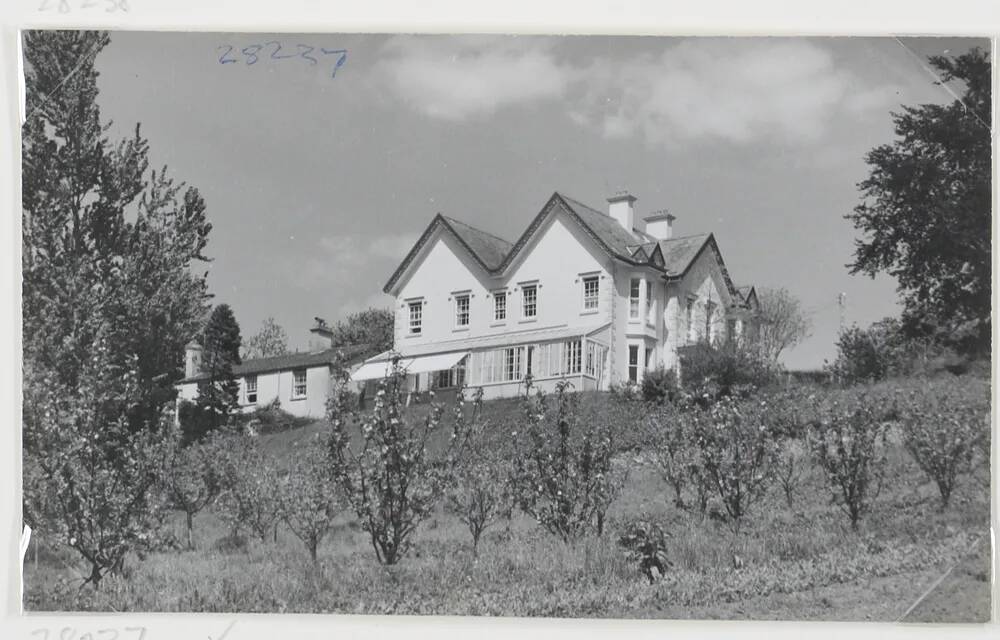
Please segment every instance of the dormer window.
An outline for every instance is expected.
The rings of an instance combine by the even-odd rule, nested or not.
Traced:
[[[408,314],[409,312],[408,326],[410,335],[420,335],[422,331],[423,300],[417,300],[408,302]]]

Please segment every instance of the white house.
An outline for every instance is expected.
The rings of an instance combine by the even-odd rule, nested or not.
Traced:
[[[757,309],[754,289],[734,287],[713,234],[672,236],[673,215],[661,211],[637,220],[634,196],[624,192],[609,198],[606,213],[555,192],[515,242],[507,241],[438,213],[385,285],[384,291],[395,297],[394,352],[399,354],[412,391],[460,386],[483,387],[485,397],[511,396],[522,390],[525,378],[530,373],[533,383],[550,389],[558,379],[570,379],[576,389],[608,389],[613,383],[640,382],[650,368],[678,368],[678,348],[705,339],[715,342],[740,336]],[[371,358],[352,375],[360,382],[384,376],[391,351]]]
[[[249,412],[268,405],[277,400],[283,410],[295,416],[321,418],[325,416],[327,399],[332,386],[331,374],[336,363],[351,367],[361,362],[371,351],[368,345],[332,348],[332,331],[321,318],[317,318],[317,323],[312,329],[308,351],[273,357],[249,359],[232,368],[239,384],[238,398],[242,412]],[[202,347],[195,341],[187,345],[185,378],[178,383],[178,405],[182,400],[194,401],[198,394],[198,383],[208,378],[201,368]]]

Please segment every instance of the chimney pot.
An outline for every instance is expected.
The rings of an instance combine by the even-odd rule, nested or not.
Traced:
[[[645,232],[659,240],[664,240],[672,238],[672,224],[676,217],[665,209],[656,212],[644,218],[646,228]]]

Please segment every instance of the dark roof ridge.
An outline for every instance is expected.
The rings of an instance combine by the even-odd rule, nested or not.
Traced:
[[[465,226],[478,232],[511,245],[513,245],[513,243],[502,237],[469,224],[461,220],[439,213],[440,216],[449,222],[453,223],[457,223]]]

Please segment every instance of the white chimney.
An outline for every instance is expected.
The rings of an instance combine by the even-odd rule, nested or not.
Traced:
[[[203,349],[199,343],[195,341],[190,341],[185,348],[185,377],[189,378],[193,377],[201,372],[201,365]]]
[[[315,317],[316,324],[310,330],[311,335],[309,343],[309,348],[310,352],[316,352],[328,350],[333,347],[333,332],[324,319],[319,317]]]
[[[609,216],[613,218],[625,229],[630,232],[635,228],[635,217],[634,202],[638,199],[625,191],[617,193],[607,199],[609,206]]]
[[[665,210],[660,210],[644,218],[645,224],[645,232],[659,240],[664,240],[672,238],[672,224],[676,217]]]

